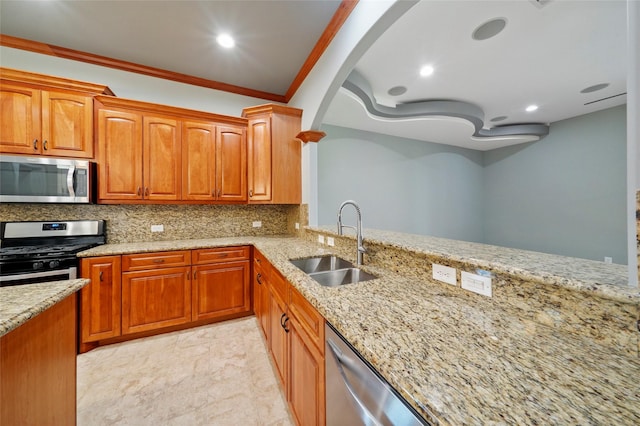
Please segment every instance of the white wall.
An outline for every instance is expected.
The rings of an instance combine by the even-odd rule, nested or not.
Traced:
[[[482,152],[407,139],[333,126],[326,125],[321,128],[328,134],[318,145],[318,161],[319,223],[323,225],[335,225],[338,208],[344,200],[353,199],[361,206],[365,227],[437,236],[470,241],[482,241],[481,205],[482,201]],[[352,217],[344,223],[355,223]]]
[[[625,107],[623,106],[552,124],[549,136],[537,142],[482,152],[332,126],[322,126],[327,135],[318,146],[319,225],[335,225],[338,206],[346,199],[354,199],[362,207],[364,226],[374,228],[436,236],[598,260],[611,256],[616,263],[626,264],[626,154]]]
[[[232,116],[240,116],[243,108],[268,103],[264,100],[235,94],[171,81],[99,66],[81,62],[0,46],[0,66],[54,76],[79,80],[108,86],[118,97],[203,111]]]
[[[484,223],[485,243],[603,261],[605,256],[612,257],[615,263],[627,264],[626,223],[626,106],[620,106],[551,124],[549,135],[538,142],[502,148],[486,152],[484,156]]]

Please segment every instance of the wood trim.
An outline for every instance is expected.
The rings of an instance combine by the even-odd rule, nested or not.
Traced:
[[[308,131],[303,131],[297,134],[296,137],[298,139],[305,143],[310,142],[317,142],[319,141],[326,136],[326,133],[322,131],[312,130],[306,130]]]
[[[310,72],[329,45],[335,36],[349,16],[357,4],[359,0],[343,0],[321,36],[291,84],[284,97],[286,104],[292,98]]]
[[[177,107],[120,98],[112,96],[106,96],[100,95],[93,98],[97,101],[100,102],[101,106],[97,106],[98,110],[103,107],[112,108],[121,108],[129,110],[135,110],[157,114],[159,113],[171,116],[184,117],[191,119],[198,119],[206,121],[233,125],[237,125],[246,127],[249,121],[245,118],[235,117],[201,111],[193,110]]]
[[[265,104],[246,108],[243,109],[242,114],[242,118],[250,118],[257,115],[276,113],[280,114],[289,115],[296,117],[302,117],[303,110],[298,108],[281,105],[273,104]]]
[[[4,81],[8,81],[26,84],[32,86],[49,89],[53,88],[69,90],[91,94],[97,94],[114,95],[108,86],[51,76],[7,68],[0,67],[0,79]],[[5,36],[0,36],[0,45],[2,44],[1,41]]]
[[[83,62],[164,79],[202,87],[278,102],[285,102],[285,96],[267,92],[237,86],[203,78],[188,75],[107,57],[48,44],[15,37],[6,35],[0,35],[0,46],[20,49],[51,56]]]

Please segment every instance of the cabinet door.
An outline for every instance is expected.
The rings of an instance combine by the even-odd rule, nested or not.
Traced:
[[[119,336],[121,332],[121,261],[120,256],[107,256],[109,257],[85,258],[81,260],[81,277],[91,279],[91,283],[81,289],[81,307],[80,316],[81,342],[89,342]]]
[[[217,152],[216,169],[216,177],[219,201],[247,201],[246,166],[247,162],[246,157],[246,139],[243,129],[234,127],[218,127],[216,137]]]
[[[258,118],[249,120],[248,129],[248,171],[249,201],[271,201],[271,186],[272,166],[271,133],[270,118]]]
[[[193,266],[192,297],[192,321],[226,316],[239,313],[249,312],[251,308],[250,297],[250,286],[249,261]]]
[[[215,125],[209,123],[188,121],[183,123],[182,128],[182,199],[187,200],[202,200],[209,201],[214,200],[217,194],[215,170],[216,158],[215,153],[216,149],[215,142],[216,133]]]
[[[174,119],[144,116],[143,143],[143,167],[144,199],[153,200],[179,200],[181,196],[181,170],[182,166],[181,155],[181,141],[180,122]]]
[[[41,103],[41,92],[37,90],[3,83],[0,87],[0,152],[9,153],[29,154],[40,153],[42,144],[40,139],[41,131],[40,107]]]
[[[309,338],[297,317],[290,314],[290,319],[288,323],[289,335],[289,384],[288,399],[292,414],[298,425],[325,425],[325,361],[323,355]]]
[[[287,375],[288,338],[287,325],[283,322],[287,320],[286,311],[286,305],[275,292],[270,292],[270,313],[269,317],[270,329],[270,348],[278,376],[286,391],[288,378]]]
[[[138,332],[157,329],[169,326],[187,323],[191,321],[191,293],[190,266],[122,273],[122,335]]]
[[[141,115],[129,112],[100,109],[98,113],[98,160],[99,182],[99,198],[105,200],[137,200],[142,199],[142,119]]]
[[[42,91],[42,145],[43,153],[52,156],[64,156],[84,158],[93,158],[93,101],[92,97],[71,94],[60,92]]]

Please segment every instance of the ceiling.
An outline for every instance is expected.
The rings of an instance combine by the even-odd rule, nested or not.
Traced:
[[[366,52],[327,110],[323,123],[481,150],[538,140],[541,134],[510,131],[524,124],[550,123],[626,103],[626,2],[622,0],[575,0],[443,1],[421,0],[389,28]],[[0,0],[0,29],[2,34],[175,73],[172,77],[193,76],[195,84],[207,84],[269,100],[286,101],[295,89],[296,76],[303,70],[338,10],[342,1],[321,0],[275,1],[20,1]],[[481,24],[498,17],[507,23],[500,34],[485,40],[473,40],[472,33]],[[216,45],[215,36],[225,30],[236,36],[236,48],[228,50]],[[426,63],[435,67],[431,77],[420,77],[418,71]],[[605,89],[583,94],[581,90],[600,83],[609,83]],[[396,96],[388,95],[389,88],[403,85],[407,92]],[[523,109],[533,103],[540,107],[529,114]],[[490,121],[497,117],[507,117],[499,121]]]

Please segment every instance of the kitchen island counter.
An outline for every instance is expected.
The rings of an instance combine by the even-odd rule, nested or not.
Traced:
[[[78,291],[90,282],[88,279],[75,279],[43,283],[14,286],[0,287],[0,337],[19,327],[30,319],[43,312],[72,294]]]
[[[523,318],[522,312],[506,304],[428,279],[411,278],[386,268],[364,265],[365,270],[377,275],[378,279],[336,288],[323,287],[290,263],[289,259],[328,254],[336,250],[294,237],[243,237],[203,240],[106,245],[83,252],[80,256],[97,256],[137,252],[188,249],[246,244],[255,246],[423,416],[435,424],[640,424],[640,362],[637,355],[579,333],[574,333]],[[590,305],[595,309],[601,300],[594,294]],[[633,296],[628,305],[637,310],[638,301]]]

